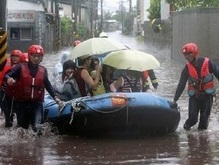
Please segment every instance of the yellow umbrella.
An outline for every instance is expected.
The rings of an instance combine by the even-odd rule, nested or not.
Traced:
[[[127,49],[127,47],[120,43],[116,41],[109,38],[93,38],[86,40],[82,42],[72,49],[71,53],[70,54],[69,59],[74,59],[79,57],[86,56],[98,55],[113,51],[125,49]]]
[[[158,60],[152,55],[141,51],[133,50],[123,50],[121,51],[117,51],[109,53],[103,60],[103,64],[113,67],[117,69],[131,70],[143,72],[142,71],[153,69],[156,69],[160,67],[160,64]]]

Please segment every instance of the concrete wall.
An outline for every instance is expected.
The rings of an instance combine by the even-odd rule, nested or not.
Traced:
[[[172,20],[165,20],[167,21],[162,21],[162,30],[161,28],[160,32],[154,32],[152,27],[149,21],[145,21],[144,26],[143,24],[144,35],[144,39],[145,43],[150,44],[157,47],[162,48],[166,48],[171,49],[172,32],[171,21]]]
[[[193,9],[189,9],[178,12],[173,13],[172,17],[170,19],[163,21],[162,19],[162,29],[157,33],[154,32],[149,22],[146,21],[143,26],[144,32],[144,39],[147,44],[151,44],[156,47],[161,48],[169,49],[171,56],[171,58],[179,60],[185,62],[184,57],[181,52],[183,45],[189,42],[194,42],[198,45],[199,49],[199,55],[211,58],[214,61],[219,65],[219,8],[195,8]]]
[[[182,56],[181,49],[184,44],[190,42],[194,42],[198,45],[199,49],[199,55],[202,56],[206,56],[210,58],[215,61],[219,64],[219,13],[219,9],[215,8],[193,8],[195,9],[190,9],[174,13],[173,16],[172,47],[171,54],[172,58],[179,59],[179,60],[183,59],[184,61],[184,57]]]

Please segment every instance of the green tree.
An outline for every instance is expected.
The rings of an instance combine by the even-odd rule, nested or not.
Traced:
[[[61,18],[61,42],[62,46],[67,46],[71,44],[72,42],[73,35],[73,31],[72,26],[73,28],[72,20],[69,18],[65,16]]]
[[[219,7],[219,0],[166,0],[167,3],[172,4],[173,4],[176,11],[177,11],[187,8],[202,7]]]
[[[104,19],[106,20],[108,20],[112,19],[112,12],[108,11],[104,13]]]
[[[149,14],[148,18],[151,20],[155,19],[159,19],[160,17],[160,0],[151,0],[150,3],[150,8],[148,10]]]

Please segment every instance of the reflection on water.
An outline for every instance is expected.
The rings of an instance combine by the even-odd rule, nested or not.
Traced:
[[[180,164],[196,165],[219,164],[219,147],[218,140],[219,136],[218,119],[218,109],[219,103],[216,99],[212,113],[208,131],[198,132],[195,127],[189,132],[184,131],[182,126],[187,117],[187,104],[188,98],[185,91],[178,102],[181,114],[181,120],[178,128],[175,134],[168,135],[163,137],[127,138],[120,139],[110,138],[86,138],[71,136],[57,136],[55,132],[50,133],[51,127],[45,124],[43,136],[39,138],[33,135],[32,132],[23,132],[15,128],[12,130],[5,129],[3,119],[0,119],[0,164],[21,164],[44,165],[81,164],[161,164],[176,165]],[[159,86],[156,93],[169,99],[172,100],[177,85],[181,70],[186,65],[170,59],[169,49],[164,49],[160,50],[146,45],[142,42],[140,42],[131,37],[121,36],[119,32],[112,33],[109,33],[109,37],[123,43],[131,48],[151,53],[157,57],[161,63],[160,69],[154,70],[159,80]],[[54,66],[61,57],[61,52],[57,55],[46,55],[42,64],[48,68],[50,78],[52,81],[52,70]]]

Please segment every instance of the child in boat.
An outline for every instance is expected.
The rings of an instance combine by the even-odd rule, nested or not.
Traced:
[[[100,76],[99,83],[97,87],[91,90],[91,92],[92,96],[99,95],[105,93],[106,93],[106,92],[103,82],[102,76]],[[92,60],[91,64],[91,68],[92,72],[91,70],[90,74],[93,79],[97,78],[96,77],[96,73],[95,66],[98,65],[100,66],[100,59],[97,57],[93,57]]]
[[[63,65],[63,70],[62,74],[57,75],[55,79],[55,81],[53,85],[54,90],[59,98],[64,101],[68,101],[75,98],[81,97],[81,95],[78,86],[74,77],[73,78],[74,71],[76,68],[76,64],[71,60],[67,60]]]
[[[112,92],[142,92],[142,79],[141,72],[134,71],[130,70],[124,70],[120,77],[118,79],[114,81],[110,84],[110,88]]]

